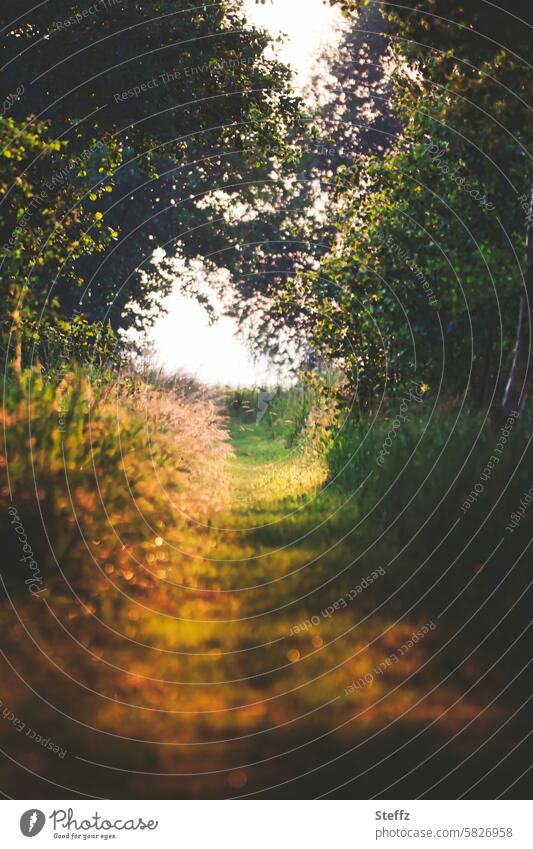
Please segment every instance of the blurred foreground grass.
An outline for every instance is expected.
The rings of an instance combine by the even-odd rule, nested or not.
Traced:
[[[9,525],[2,541],[7,560],[2,572],[6,597],[2,613],[2,788],[13,796],[214,797],[253,794],[308,797],[327,793],[351,796],[487,795],[516,778],[524,720],[527,633],[519,637],[527,617],[527,575],[520,557],[523,541],[520,530],[491,554],[490,540],[502,538],[506,518],[525,483],[517,459],[529,445],[528,423],[517,425],[505,461],[519,471],[481,540],[472,539],[472,528],[493,500],[475,505],[479,517],[458,523],[465,494],[477,479],[496,434],[481,428],[475,463],[457,480],[448,456],[444,472],[432,470],[425,495],[422,469],[430,469],[450,423],[449,414],[414,419],[405,427],[387,468],[378,477],[375,460],[389,424],[338,422],[311,396],[282,393],[258,424],[254,393],[220,402],[178,385],[159,387],[128,374],[119,382],[94,386],[84,374],[69,374],[59,386],[35,373],[12,379],[4,420],[9,477],[2,491],[4,514],[13,502],[43,578],[42,593],[29,594],[17,535]],[[480,422],[464,415],[453,447],[456,464],[469,449]],[[18,729],[10,714],[67,752],[61,758]],[[417,449],[415,466],[399,485],[396,476],[425,432],[428,445]],[[404,510],[399,530],[393,519]],[[502,489],[495,472],[494,494]]]

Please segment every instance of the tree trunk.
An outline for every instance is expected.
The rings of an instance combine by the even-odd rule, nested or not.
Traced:
[[[523,409],[528,395],[531,371],[531,359],[532,355],[531,346],[532,337],[531,332],[531,306],[533,295],[533,235],[531,226],[533,215],[533,185],[532,183],[526,230],[526,240],[524,274],[524,286],[520,299],[513,361],[506,385],[501,405],[501,413],[504,418],[514,411],[519,412]]]
[[[477,402],[478,407],[482,408],[491,371],[491,366],[493,357],[495,328],[494,311],[490,310],[488,314],[486,323],[487,331],[485,353],[482,376],[480,380]]]
[[[19,310],[15,310],[12,314],[13,321],[11,330],[14,342],[14,350],[13,367],[16,374],[21,374],[22,370],[22,337],[21,316]]]

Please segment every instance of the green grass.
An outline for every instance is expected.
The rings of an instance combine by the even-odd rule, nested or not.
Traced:
[[[519,666],[522,654],[513,654],[483,682],[483,691],[460,696],[529,612],[519,605],[471,661],[463,662],[466,646],[477,644],[514,603],[527,582],[527,569],[517,568],[490,599],[521,543],[518,531],[486,569],[479,571],[482,548],[496,531],[491,527],[479,546],[460,551],[468,526],[460,524],[445,546],[432,550],[460,509],[463,487],[472,488],[495,433],[487,430],[466,477],[429,530],[406,546],[405,535],[420,527],[455,470],[451,458],[432,475],[419,497],[414,493],[442,445],[450,425],[450,410],[414,417],[395,441],[389,464],[361,490],[361,480],[376,470],[375,457],[390,425],[380,421],[368,437],[370,421],[337,426],[326,408],[312,402],[296,428],[296,413],[304,408],[300,394],[280,395],[263,421],[256,423],[257,393],[250,393],[234,405],[194,395],[194,400],[133,387],[120,406],[128,461],[144,515],[159,524],[160,541],[142,525],[121,485],[123,474],[111,449],[116,440],[115,408],[105,394],[95,409],[102,454],[99,459],[110,513],[129,539],[126,551],[117,550],[92,498],[93,482],[86,468],[79,474],[76,497],[97,563],[111,568],[102,572],[75,546],[66,559],[73,588],[84,600],[81,606],[65,586],[49,581],[48,604],[36,617],[35,601],[17,592],[17,612],[47,656],[59,660],[57,667],[41,661],[8,606],[2,614],[5,648],[22,677],[4,668],[10,710],[72,752],[88,759],[133,770],[114,782],[112,773],[88,766],[81,772],[75,758],[37,764],[46,777],[87,792],[134,797],[226,796],[236,793],[228,779],[240,766],[249,793],[291,778],[376,734],[355,758],[336,765],[335,781],[371,764],[434,719],[439,722],[427,737],[428,753],[503,689],[508,670]],[[48,525],[53,545],[71,525],[60,484],[61,466],[44,462],[49,445],[51,390],[43,385],[36,399],[34,438],[42,462],[37,474],[52,476],[56,522]],[[382,663],[415,631],[432,618],[439,627],[409,655],[366,688],[347,695],[344,688]],[[17,486],[26,488],[24,516],[29,517],[31,473],[23,458],[25,417],[21,397],[6,424],[17,461]],[[501,704],[485,712],[449,755],[450,765],[469,754],[481,737],[502,724]],[[457,465],[478,429],[478,418],[465,416],[452,447]],[[70,467],[72,473],[87,442],[86,415],[74,415],[82,441],[71,430]],[[517,426],[505,460],[507,471],[515,465],[528,436],[527,424]],[[0,724],[6,747],[23,763],[28,756],[25,741]],[[44,698],[78,720],[76,724],[30,697],[24,678]],[[321,792],[321,770],[293,790],[295,794]],[[340,601],[377,569],[383,574],[343,606]],[[399,530],[389,522],[414,494],[415,500]],[[398,485],[393,482],[422,436],[412,467]],[[488,606],[456,637],[470,610],[476,610],[482,598]],[[520,476],[499,515],[500,523],[523,484]],[[374,500],[392,485],[398,487],[376,512]],[[61,669],[89,687],[83,696]],[[521,696],[520,691],[504,694],[508,710]],[[402,795],[425,789],[423,776]],[[179,774],[172,778],[141,775],[145,772]],[[122,736],[154,743],[123,744]],[[116,737],[92,733],[86,725],[102,729]],[[67,626],[72,638],[56,623],[55,615]],[[509,737],[502,737],[500,749],[507,752]],[[42,549],[43,567],[53,568]],[[222,431],[219,415],[229,409]],[[30,535],[40,539],[36,520]],[[451,602],[444,619],[438,613]],[[476,506],[483,513],[491,501]],[[150,445],[158,462],[149,460]]]
[[[302,447],[288,449],[284,437],[273,438],[265,433],[265,428],[260,425],[243,425],[238,422],[232,421],[231,426],[232,442],[235,454],[230,463],[228,472],[231,480],[232,506],[240,513],[253,512],[266,509],[267,505],[279,505],[289,500],[304,501],[311,498],[325,481],[327,474],[327,467],[323,459]]]

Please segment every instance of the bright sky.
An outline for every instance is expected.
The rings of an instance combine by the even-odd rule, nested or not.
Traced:
[[[228,318],[219,319],[214,325],[210,325],[204,309],[195,301],[176,292],[171,295],[166,303],[168,313],[159,319],[150,336],[154,345],[156,360],[167,371],[184,370],[205,382],[249,386],[275,382],[277,374],[264,357],[255,363],[241,340],[236,337],[236,323]],[[270,29],[274,35],[287,34],[287,39],[279,49],[280,60],[293,66],[297,75],[296,82],[298,87],[303,86],[323,45],[335,40],[336,27],[340,22],[340,13],[321,0],[268,0],[263,4],[248,0],[243,2],[249,20],[258,25]]]
[[[325,0],[268,0],[264,3],[257,3],[253,0],[244,0],[243,5],[249,20],[259,26],[269,29],[275,36],[280,34],[288,36],[285,42],[278,50],[279,58],[285,63],[293,66],[297,74],[297,81],[303,84],[322,48],[335,41],[335,28],[341,21],[341,16],[337,7],[332,8]]]
[[[206,383],[246,386],[262,385],[277,382],[271,366],[264,357],[258,362],[254,363],[245,347],[235,334],[235,320],[223,317],[210,326],[204,308],[194,300],[176,292],[170,296],[167,302],[168,314],[161,317],[154,328],[153,335],[158,363],[167,371],[183,370]]]

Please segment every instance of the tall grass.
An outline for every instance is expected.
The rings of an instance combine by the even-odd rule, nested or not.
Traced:
[[[357,493],[352,500],[353,524],[360,539],[393,541],[398,553],[395,568],[402,580],[412,575],[411,587],[414,598],[431,589],[438,608],[443,609],[445,600],[458,599],[454,604],[476,610],[480,599],[490,599],[495,617],[505,614],[527,586],[528,574],[524,568],[533,510],[515,528],[509,525],[532,483],[532,408],[502,424],[491,422],[487,416],[446,401],[435,405],[429,393],[421,403],[412,404],[401,421],[398,404],[378,417],[369,416],[357,422],[341,420],[326,453],[333,486],[349,495]],[[521,621],[517,613],[513,622]]]
[[[321,377],[309,376],[294,386],[288,387],[275,386],[265,390],[259,387],[242,389],[226,389],[224,396],[228,411],[234,425],[241,427],[252,429],[266,439],[281,441],[288,450],[300,447],[311,447],[314,443],[321,444],[328,428],[333,422],[335,407],[332,390],[335,382],[334,375],[327,373]]]
[[[388,728],[392,719],[404,715],[409,740],[414,727],[463,728],[465,717],[481,716],[491,731],[506,711],[524,702],[525,685],[506,690],[510,675],[526,666],[524,640],[471,694],[470,685],[512,642],[530,618],[530,607],[516,602],[530,578],[523,558],[518,560],[530,514],[489,560],[486,556],[495,535],[504,536],[508,512],[514,511],[529,471],[519,458],[529,439],[530,421],[524,416],[514,424],[497,470],[479,500],[463,513],[461,508],[494,451],[500,432],[474,413],[460,414],[454,405],[432,409],[430,394],[408,411],[381,465],[377,460],[397,414],[396,408],[355,423],[344,407],[333,417],[332,400],[284,389],[258,423],[258,392],[230,393],[232,455],[220,404],[186,380],[127,374],[113,378],[77,370],[52,378],[35,371],[9,377],[3,418],[13,502],[5,486],[0,493],[5,514],[12,503],[42,574],[45,606],[35,601],[24,581],[28,572],[14,525],[8,520],[1,540],[6,556],[2,570],[16,613],[7,602],[0,613],[6,655],[17,663],[4,683],[12,712],[69,751],[66,760],[43,761],[5,722],[1,729],[18,761],[59,784],[93,794],[166,797],[218,795],[236,764],[264,763],[268,785],[309,769],[309,751],[305,746],[296,767],[275,756],[315,737],[331,759],[361,735]],[[432,637],[367,687],[345,698],[346,685],[372,671],[430,619],[439,624]],[[379,577],[353,598],[351,591],[379,569]],[[119,786],[115,772],[91,764],[119,763],[123,769]],[[461,736],[463,758],[470,754],[469,732]],[[270,728],[278,728],[279,748],[273,747]],[[484,712],[493,695],[504,703]],[[439,738],[431,736],[427,747],[430,756]],[[391,706],[385,695],[399,685]],[[399,747],[404,742],[399,725],[395,732]],[[236,739],[238,751],[221,742]]]
[[[120,582],[140,589],[152,580],[144,567],[146,555],[153,550],[155,538],[170,535],[176,540],[210,512],[225,503],[224,461],[230,450],[216,403],[205,397],[190,397],[178,381],[169,388],[132,374],[110,378],[76,368],[47,375],[38,369],[8,375],[2,412],[4,481],[0,494],[0,508],[5,516],[10,505],[16,509],[35,556],[45,574],[44,586],[48,588],[66,580],[88,590],[105,587],[110,574]],[[25,575],[17,533],[4,523],[1,544],[8,557],[4,574],[13,588],[22,589]]]

